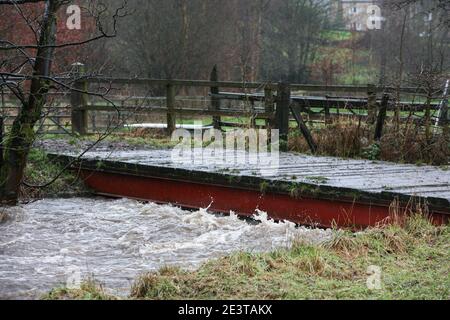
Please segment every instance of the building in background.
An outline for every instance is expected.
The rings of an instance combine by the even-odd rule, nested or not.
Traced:
[[[359,31],[363,32],[369,30],[370,16],[374,16],[378,14],[371,6],[380,4],[381,1],[377,0],[335,0],[333,4],[334,10],[337,14],[337,20],[348,30]]]

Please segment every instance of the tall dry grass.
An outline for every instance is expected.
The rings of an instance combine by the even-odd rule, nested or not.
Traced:
[[[313,129],[312,134],[318,146],[318,155],[331,156],[350,158],[364,158],[372,160],[379,160],[419,164],[426,164],[442,166],[450,164],[450,140],[440,133],[428,139],[422,127],[414,123],[404,123],[399,127],[392,123],[387,123],[384,128],[384,132],[381,141],[374,141],[374,126],[373,126],[347,118],[340,118],[331,124]],[[306,141],[299,133],[297,129],[292,129],[289,141],[289,150],[297,152],[308,153],[310,150]]]

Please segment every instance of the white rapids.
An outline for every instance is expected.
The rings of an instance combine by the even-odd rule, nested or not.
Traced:
[[[239,219],[236,215],[222,216],[210,214],[204,209],[195,212],[183,210],[173,206],[139,202],[125,199],[118,200],[82,198],[73,199],[55,199],[43,200],[3,210],[9,217],[6,223],[0,224],[0,298],[6,299],[17,298],[22,299],[37,298],[51,288],[64,285],[76,274],[84,278],[91,277],[113,290],[114,294],[126,296],[134,279],[140,274],[149,271],[154,271],[164,266],[177,266],[187,269],[197,268],[208,259],[220,257],[236,251],[262,252],[290,246],[295,239],[313,243],[319,243],[332,238],[332,230],[311,229],[296,226],[289,222],[276,223],[268,219],[265,212],[257,212],[254,217],[258,224]]]

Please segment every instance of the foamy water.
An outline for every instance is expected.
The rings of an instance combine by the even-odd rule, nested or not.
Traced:
[[[173,265],[192,270],[210,258],[216,258],[237,251],[261,252],[289,246],[298,238],[308,242],[316,243],[329,239],[332,235],[331,230],[310,229],[298,227],[289,222],[277,223],[267,219],[267,214],[257,211],[255,218],[259,223],[245,221],[232,214],[228,216],[219,216],[208,213],[206,209],[193,212],[170,206],[126,200],[76,198],[74,199],[50,199],[6,209],[9,219],[7,223],[0,225],[0,298],[35,298],[56,286],[60,286],[80,276],[84,278],[92,276],[116,294],[126,296],[133,281],[140,273],[156,270],[163,266]]]

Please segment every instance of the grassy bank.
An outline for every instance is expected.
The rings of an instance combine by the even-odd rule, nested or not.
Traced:
[[[196,271],[188,272],[176,268],[166,267],[157,272],[143,275],[137,279],[131,290],[129,299],[449,299],[450,280],[449,271],[450,227],[435,227],[421,217],[414,216],[401,226],[399,224],[373,229],[357,234],[337,230],[334,240],[321,246],[314,246],[298,243],[290,249],[261,254],[239,253],[206,263]],[[78,290],[71,290],[63,288],[53,290],[44,298],[49,299],[115,299],[92,281],[88,281]],[[381,268],[381,289],[368,289],[367,282],[371,277],[371,265]]]
[[[123,146],[139,148],[169,148],[175,146],[177,143],[171,141],[171,140],[162,130],[154,129],[144,129],[139,129],[118,131],[105,137],[100,144],[104,146],[108,143],[118,148],[122,145]],[[102,135],[93,134],[81,137],[71,137],[60,135],[46,135],[42,137],[42,140],[52,141],[50,140],[65,141],[75,150],[82,151],[86,149],[88,145],[97,142]]]
[[[30,198],[47,197],[62,196],[70,194],[81,194],[86,192],[85,185],[77,178],[76,173],[64,169],[60,164],[49,160],[46,153],[39,149],[32,149],[29,155],[25,176],[26,185],[22,186],[22,198]]]

